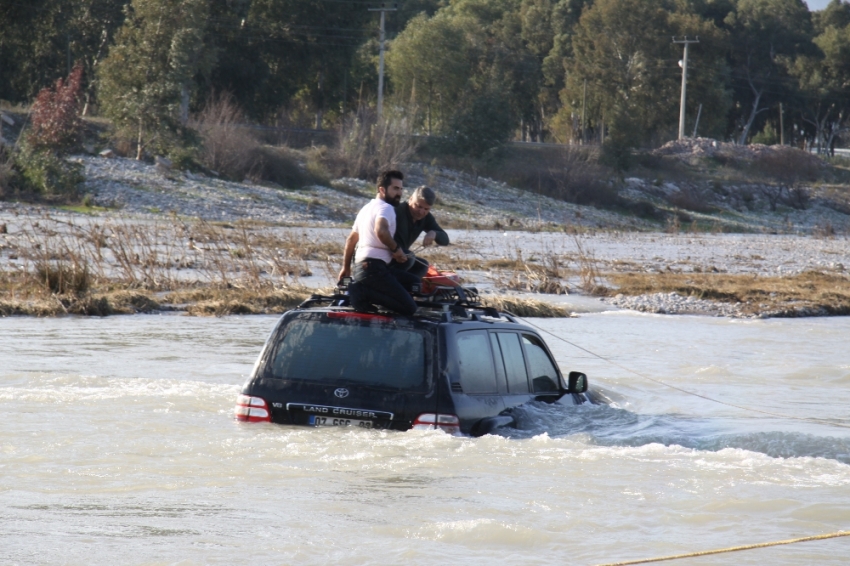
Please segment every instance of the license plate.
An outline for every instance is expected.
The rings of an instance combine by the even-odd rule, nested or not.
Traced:
[[[343,418],[330,417],[326,417],[314,415],[310,415],[308,423],[312,426],[351,426],[363,428],[373,428],[373,421]]]

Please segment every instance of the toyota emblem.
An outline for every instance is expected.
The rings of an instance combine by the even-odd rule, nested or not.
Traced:
[[[345,388],[338,388],[334,391],[334,395],[339,398],[346,398],[349,394],[349,390]]]

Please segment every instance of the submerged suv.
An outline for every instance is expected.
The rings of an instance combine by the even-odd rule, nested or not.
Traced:
[[[235,413],[238,420],[312,426],[352,426],[373,429],[408,430],[414,428],[437,428],[449,432],[478,436],[515,423],[511,409],[529,401],[585,403],[588,378],[580,371],[563,376],[540,335],[508,314],[465,304],[426,304],[413,316],[356,312],[342,305],[347,302],[343,296],[323,297],[315,295],[298,308],[283,315],[267,341],[237,401]]]

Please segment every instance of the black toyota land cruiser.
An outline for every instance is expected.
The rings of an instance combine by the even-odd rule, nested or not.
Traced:
[[[299,307],[283,315],[263,349],[251,375],[237,399],[236,418],[243,421],[260,421],[309,426],[351,426],[375,429],[408,430],[412,428],[438,428],[450,433],[481,435],[514,423],[512,408],[530,401],[585,403],[588,378],[582,373],[561,374],[540,334],[511,315],[465,303],[422,303],[416,315],[409,317],[384,313],[361,313],[344,306],[346,298],[314,296]]]

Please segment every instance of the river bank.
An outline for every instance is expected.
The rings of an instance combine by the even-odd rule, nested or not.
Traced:
[[[163,213],[131,214],[124,210],[91,210],[87,212],[0,202],[0,269],[3,275],[0,311],[4,315],[112,314],[175,311],[198,315],[277,313],[291,308],[313,292],[329,290],[335,282],[347,229],[332,225],[285,225],[245,220],[228,222]],[[850,247],[845,236],[646,232],[565,228],[558,230],[500,230],[448,229],[454,245],[422,251],[421,255],[441,268],[456,270],[468,285],[477,287],[487,296],[513,299],[513,309],[523,303],[554,304],[564,308],[553,315],[621,308],[657,313],[740,317],[811,316],[850,313]]]
[[[410,164],[406,169],[406,188],[427,184],[439,192],[434,214],[449,232],[453,245],[420,253],[442,269],[456,270],[468,284],[516,309],[531,305],[527,314],[563,316],[571,312],[623,308],[653,313],[746,317],[835,315],[850,313],[850,245],[850,216],[813,190],[806,207],[771,209],[755,191],[744,207],[733,185],[714,195],[712,213],[669,211],[666,221],[565,202],[510,187],[504,183],[432,165]],[[0,201],[0,315],[112,314],[175,311],[198,315],[277,313],[289,309],[314,292],[332,289],[341,260],[343,240],[356,213],[375,193],[369,182],[347,178],[294,190],[270,184],[239,183],[119,157],[75,156],[85,175],[83,207],[56,207]],[[623,194],[650,199],[694,193],[693,187],[628,178]]]

